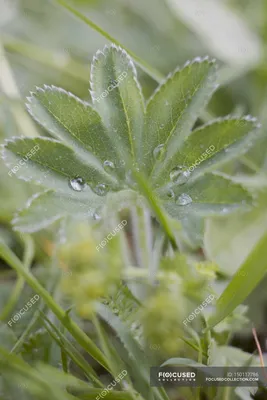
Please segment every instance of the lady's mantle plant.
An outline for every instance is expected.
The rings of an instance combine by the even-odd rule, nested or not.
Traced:
[[[228,117],[217,119],[199,127],[199,120],[216,87],[216,63],[208,58],[198,58],[175,70],[156,90],[150,99],[145,103],[132,60],[124,50],[113,45],[97,52],[91,66],[91,89],[92,105],[61,89],[51,86],[36,89],[28,99],[27,108],[34,119],[45,129],[51,137],[13,138],[4,145],[3,154],[8,169],[21,164],[15,176],[46,188],[29,200],[25,209],[21,210],[13,221],[15,229],[25,232],[34,232],[66,216],[97,221],[128,207],[135,207],[147,203],[175,247],[176,243],[169,224],[171,218],[181,220],[185,225],[194,219],[213,214],[227,213],[239,206],[250,203],[251,195],[228,176],[214,171],[247,150],[257,136],[258,124],[251,116],[240,118]],[[160,231],[159,239],[139,263],[137,268],[132,267],[121,250],[121,237],[117,236],[108,243],[103,252],[98,252],[88,224],[65,224],[71,232],[71,239],[61,246],[58,255],[61,262],[70,269],[70,276],[65,281],[65,291],[76,305],[76,309],[80,314],[93,320],[101,349],[79,328],[30,273],[2,246],[1,250],[5,257],[34,289],[38,289],[42,297],[63,325],[86,351],[115,377],[122,370],[128,367],[127,386],[122,386],[124,398],[168,400],[168,396],[162,388],[150,388],[148,366],[162,362],[164,357],[177,352],[183,357],[167,360],[166,365],[193,365],[197,354],[198,361],[210,366],[238,359],[241,355],[229,346],[225,339],[232,330],[233,322],[226,319],[215,335],[216,343],[210,332],[200,335],[207,322],[204,316],[185,327],[182,322],[212,291],[209,284],[216,279],[217,268],[211,263],[195,263],[184,255],[165,251],[165,243]],[[75,348],[56,325],[43,315],[43,324],[49,334],[61,348],[63,361],[66,355],[82,369],[90,384],[74,380],[73,385],[94,398],[104,389],[91,365],[80,359]],[[64,374],[64,388],[51,389],[53,399],[64,399],[71,375]],[[109,324],[117,336],[113,337],[99,324],[96,315]],[[48,393],[39,385],[29,391],[35,394]],[[33,372],[25,363],[22,370],[31,376]],[[242,353],[242,363],[246,365],[250,357]],[[120,398],[121,392],[113,391],[110,398]],[[138,285],[130,278],[145,279]],[[235,322],[241,316],[231,315]],[[212,327],[223,318],[217,318]],[[47,378],[44,384],[51,385]],[[39,380],[43,373],[40,369]]]
[[[255,137],[258,124],[249,115],[240,119],[229,116],[215,120],[194,129],[195,125],[217,86],[215,61],[208,58],[197,58],[174,71],[156,90],[148,102],[144,101],[133,62],[124,50],[112,45],[96,53],[91,66],[91,89],[92,105],[58,87],[44,85],[28,97],[27,109],[34,118],[52,137],[16,138],[7,141],[3,152],[6,165],[11,169],[38,144],[39,150],[18,170],[16,177],[44,186],[46,191],[34,196],[13,221],[16,229],[31,232],[44,227],[66,215],[100,219],[111,201],[113,212],[128,204],[130,199],[136,201],[138,194],[147,198],[160,221],[164,208],[172,218],[186,221],[188,215],[205,215],[230,211],[242,203],[250,202],[250,195],[239,185],[223,174],[213,172],[217,168],[248,149]],[[197,160],[201,160],[195,168]]]

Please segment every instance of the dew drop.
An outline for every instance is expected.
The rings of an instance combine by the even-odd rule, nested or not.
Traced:
[[[161,124],[160,127],[160,129],[163,129],[164,128],[164,124]]]
[[[171,181],[179,185],[185,184],[189,178],[191,174],[189,170],[182,170],[187,167],[182,166],[177,166],[171,171],[170,176]]]
[[[74,190],[79,192],[83,190],[86,184],[82,177],[78,177],[71,179],[69,182],[70,187]]]
[[[191,203],[192,203],[192,199],[188,194],[184,193],[180,195],[177,200],[177,203],[182,206],[187,205]]]
[[[161,144],[157,146],[153,151],[153,156],[155,160],[158,160],[163,154],[165,149],[164,148],[164,144]]]
[[[94,212],[93,217],[93,219],[97,221],[101,220],[101,216],[96,212]]]
[[[115,167],[113,162],[107,160],[105,161],[104,161],[103,165],[106,172],[110,172],[114,170]]]
[[[170,188],[167,192],[167,196],[170,198],[174,198],[175,195],[173,190],[171,189]]]
[[[183,166],[178,166],[174,168],[170,173],[170,177],[171,181],[176,182],[176,179],[181,175],[183,168]]]
[[[106,195],[106,194],[108,190],[108,188],[106,184],[100,183],[102,184],[99,184],[93,188],[92,188],[95,193],[100,196],[102,196]]]

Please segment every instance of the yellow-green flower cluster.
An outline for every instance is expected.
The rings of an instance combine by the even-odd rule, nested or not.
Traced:
[[[219,272],[219,268],[217,264],[213,262],[206,261],[204,262],[199,262],[194,264],[195,267],[198,272],[203,276],[210,280],[211,279],[215,279],[216,277],[216,273]]]
[[[83,227],[76,232],[75,239],[67,242],[61,248],[59,253],[61,261],[67,264],[68,268],[72,273],[63,280],[63,290],[69,296],[76,306],[78,313],[83,317],[90,317],[94,311],[95,302],[101,298],[111,293],[116,286],[120,279],[122,263],[119,251],[119,239],[115,237],[106,247],[104,252],[98,252],[96,248],[97,244],[88,228]]]
[[[179,339],[183,334],[182,322],[187,313],[186,301],[183,296],[176,293],[168,292],[162,288],[152,295],[146,303],[144,308],[142,321],[144,329],[144,335],[148,344],[155,344],[164,352],[171,354],[179,350],[181,343]]]

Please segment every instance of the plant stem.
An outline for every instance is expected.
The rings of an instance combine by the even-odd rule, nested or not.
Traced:
[[[152,67],[133,52],[120,43],[120,42],[105,31],[91,20],[69,5],[63,0],[53,0],[74,15],[79,19],[84,22],[93,29],[99,33],[104,37],[113,43],[127,51],[127,52],[134,60],[139,67],[155,80],[159,83],[164,79],[164,76],[158,71]]]
[[[178,250],[178,245],[177,247],[176,239],[173,233],[169,223],[170,220],[162,209],[160,204],[159,204],[158,200],[152,190],[148,185],[146,181],[141,174],[134,170],[133,169],[133,174],[139,186],[139,188],[149,203],[151,207],[163,228],[174,250]]]
[[[24,286],[24,278],[21,276],[19,276],[16,283],[14,288],[7,302],[4,307],[0,316],[0,320],[6,320],[11,313],[15,306],[20,296]],[[34,255],[34,243],[32,239],[29,235],[23,235],[22,238],[25,245],[25,250],[23,258],[23,263],[26,269],[30,269],[29,268],[32,262]]]
[[[83,348],[88,351],[89,354],[105,368],[109,371],[108,363],[106,358],[98,348],[93,342],[79,326],[73,321],[70,318],[65,312],[54,300],[47,290],[43,287],[42,287],[38,281],[30,272],[26,270],[21,262],[3,242],[0,242],[0,254],[5,261],[18,273],[18,275],[22,276],[25,280],[32,288],[44,301],[62,323],[66,328]]]

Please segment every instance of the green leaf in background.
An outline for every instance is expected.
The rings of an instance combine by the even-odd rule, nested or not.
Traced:
[[[257,199],[258,205],[251,210],[242,213],[238,211],[226,217],[210,218],[206,221],[206,226],[204,238],[204,244],[205,252],[208,258],[214,261],[219,265],[222,272],[228,275],[233,275],[240,266],[245,260],[254,247],[260,239],[266,232],[267,228],[266,196],[262,195]]]
[[[235,366],[245,366],[249,362],[251,366],[260,366],[259,360],[255,356],[240,349],[230,346],[217,346],[214,340],[212,342],[213,346],[210,346],[209,356],[209,360],[208,365],[211,366],[230,366],[228,365]]]
[[[241,18],[238,13],[234,11],[234,7],[230,7],[230,3],[218,2],[211,0],[187,0],[186,3],[181,0],[166,0],[173,11],[181,21],[187,25],[189,29],[194,31],[214,54],[220,59],[226,63],[241,68],[247,68],[255,65],[259,62],[261,54],[261,42],[256,34],[250,30],[249,26],[245,18]]]
[[[17,340],[17,339],[12,329],[10,329],[8,325],[3,323],[4,322],[0,322],[0,340],[1,346],[6,346],[4,347],[11,351]]]
[[[247,258],[233,277],[231,281],[217,301],[216,304],[216,312],[212,315],[208,321],[209,329],[215,326],[234,310],[237,306],[243,302],[246,298],[258,284],[267,272],[267,234],[265,234],[255,246]]]
[[[191,359],[183,358],[171,358],[164,362],[161,366],[176,366],[180,365],[185,366],[192,366],[197,368],[201,368],[206,366]]]

